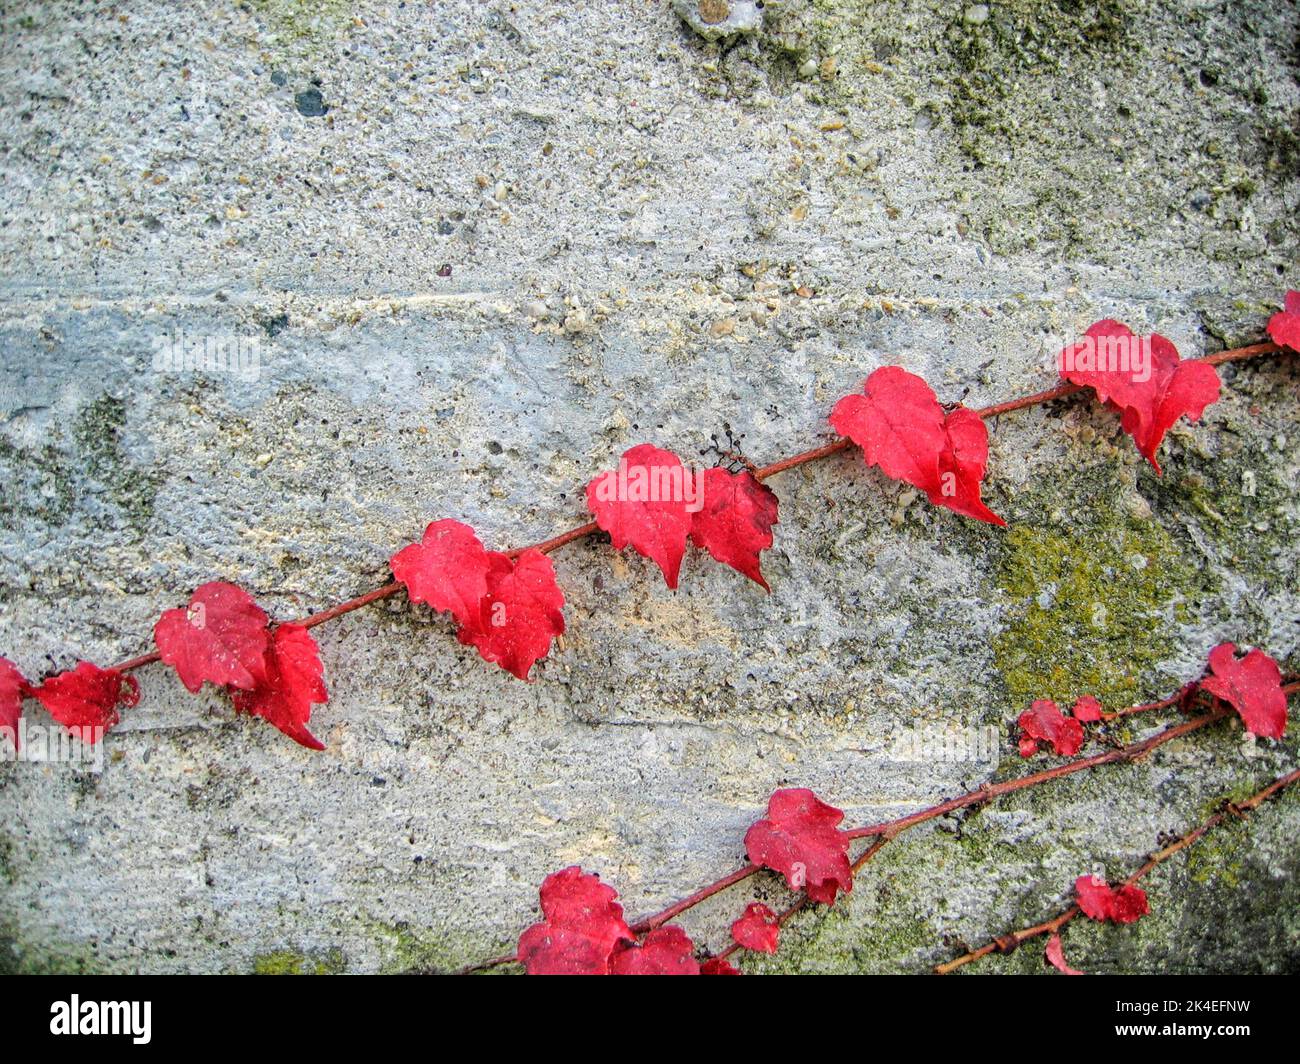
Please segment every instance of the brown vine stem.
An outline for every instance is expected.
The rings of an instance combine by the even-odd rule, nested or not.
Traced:
[[[316,613],[290,622],[306,627],[312,627],[340,617],[398,593],[402,586],[394,581]],[[790,456],[753,471],[756,479],[765,480],[782,472],[834,455],[853,446],[848,439],[840,439],[825,445]],[[986,419],[1008,412],[1046,403],[1082,390],[1080,386],[1067,384],[976,410],[980,417]],[[530,546],[511,549],[506,552],[512,559],[530,548],[546,554],[599,531],[596,522],[592,521]],[[1243,360],[1283,351],[1282,347],[1270,341],[1215,353],[1195,360],[1214,365]],[[122,672],[130,671],[161,660],[156,651],[128,659],[111,667]]]
[[[652,916],[630,925],[630,929],[637,935],[661,926],[678,915],[685,912],[725,889],[748,878],[759,871],[761,866],[748,863],[740,868]]]
[[[890,840],[893,836],[880,836],[851,864],[851,871],[854,877]],[[776,916],[775,924],[779,927],[783,927],[800,911],[807,906],[810,900],[805,892],[801,892],[789,906]],[[743,948],[734,942],[712,957],[717,960],[726,960]]]
[[[896,820],[851,830],[847,833],[851,839],[883,836],[894,837],[901,832],[939,817],[1050,781],[1107,764],[1135,761],[1162,745],[1199,729],[1226,716],[1227,709],[1220,707],[1209,713],[1177,725],[1173,725],[1144,740],[1103,753],[1070,761],[1036,773],[995,784],[988,784],[959,796]]]
[[[1048,769],[999,783],[985,785],[917,812],[888,821],[849,830],[845,833],[852,840],[870,838],[873,842],[851,866],[854,875],[887,844],[905,831],[958,810],[987,803],[1013,793],[1108,764],[1138,761],[1159,747],[1197,731],[1228,716],[1231,711],[1216,699],[1214,709],[1189,720],[1169,726],[1146,739],[1102,753],[1066,762]],[[665,908],[630,925],[634,933],[641,934],[658,927],[761,870],[758,866],[748,863]],[[459,969],[458,974],[467,974],[515,962],[515,954],[506,954]],[[806,895],[802,894],[777,919],[782,924],[807,904]],[[1176,695],[1161,702],[1164,707],[1172,706],[1186,697],[1184,688]],[[1286,684],[1282,688],[1288,697],[1300,692],[1300,681]],[[729,947],[716,955],[723,960],[736,951]],[[1148,709],[1158,704],[1151,703],[1134,709]],[[1122,710],[1113,716],[1126,715]]]
[[[1186,707],[1199,687],[1199,681],[1192,681],[1183,686],[1177,693],[1164,699],[1149,703],[1128,707],[1115,712],[1102,712],[1102,720],[1108,722],[1132,715],[1150,711],[1155,711],[1177,705]]]
[[[1198,841],[1230,818],[1244,818],[1265,802],[1300,780],[1300,769],[1296,769],[1274,781],[1250,797],[1240,802],[1224,801],[1219,811],[1180,837],[1149,856],[1144,864],[1125,881],[1125,885],[1134,885],[1161,864]],[[935,967],[936,974],[945,975],[993,953],[1010,953],[1027,941],[1043,935],[1056,934],[1082,911],[1075,903],[1049,920],[999,937],[980,947],[950,961]]]
[[[967,807],[982,804],[1010,794],[1107,764],[1136,761],[1160,746],[1191,733],[1228,715],[1227,708],[1220,706],[1206,714],[1167,728],[1146,739],[1099,754],[1066,762],[1045,770],[995,784],[988,784],[920,811],[889,821],[848,830],[844,833],[851,839],[871,838],[882,844],[891,841],[900,834],[921,824]],[[665,909],[632,925],[632,929],[638,933],[657,927],[759,870],[755,865],[748,864]],[[872,846],[859,860],[864,864],[878,852],[879,846]],[[1300,689],[1300,683],[1283,688],[1289,695]]]

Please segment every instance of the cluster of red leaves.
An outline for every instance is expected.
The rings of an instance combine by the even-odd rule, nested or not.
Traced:
[[[317,645],[305,628],[292,623],[272,627],[267,616],[244,590],[228,583],[212,582],[197,588],[186,607],[165,611],[155,626],[154,635],[161,660],[173,667],[185,688],[196,693],[206,681],[228,692],[236,711],[261,717],[306,748],[325,749],[308,729],[312,705],[328,701]],[[9,728],[16,747],[22,698],[30,696],[40,701],[56,721],[91,742],[120,721],[118,706],[136,706],[140,696],[138,680],[115,669],[104,669],[85,661],[32,687],[11,662],[0,658],[0,729]]]
[[[1256,647],[1240,658],[1234,643],[1219,644],[1209,653],[1207,674],[1195,685],[1229,704],[1236,710],[1247,731],[1256,736],[1275,739],[1282,738],[1287,722],[1287,699],[1278,662]],[[1036,700],[1019,718],[1019,753],[1028,758],[1038,751],[1040,743],[1048,743],[1058,756],[1070,757],[1078,753],[1084,742],[1083,724],[1103,720],[1102,706],[1094,696],[1084,696],[1076,701],[1070,716],[1064,715],[1053,700]]]
[[[1078,908],[1086,917],[1099,922],[1109,921],[1119,924],[1130,924],[1151,912],[1146,892],[1131,883],[1113,887],[1097,875],[1079,876],[1074,884]],[[1045,949],[1045,959],[1062,974],[1078,976],[1086,974],[1071,967],[1066,960],[1061,937],[1058,931],[1050,936]]]
[[[132,707],[138,703],[140,695],[138,680],[113,669],[102,669],[86,661],[79,662],[75,668],[47,679],[37,686],[32,686],[12,662],[0,657],[0,734],[8,734],[16,750],[20,743],[18,727],[24,697],[33,697],[38,699],[56,721],[87,744],[97,743],[104,732],[120,721],[118,706]]]
[[[669,588],[675,590],[688,539],[724,564],[730,566],[768,590],[760,565],[760,553],[773,545],[772,527],[779,521],[777,496],[748,470],[733,474],[720,466],[706,470],[697,479],[676,454],[646,443],[624,452],[618,470],[602,472],[586,486],[587,503],[599,527],[610,535],[613,547],[619,551],[628,546],[659,565]]]
[[[598,877],[573,865],[547,877],[539,890],[543,921],[527,929],[519,940],[517,956],[530,975],[706,975],[695,955],[695,945],[679,926],[656,927],[639,940],[625,922],[615,889],[602,883]]]
[[[395,577],[406,586],[411,601],[428,603],[433,609],[451,614],[458,626],[457,638],[464,644],[474,646],[485,660],[500,666],[525,681],[534,662],[548,655],[553,639],[565,631],[563,612],[564,600],[549,557],[530,547],[514,558],[504,553],[486,550],[470,527],[454,520],[441,520],[428,525],[420,543],[408,545],[389,560]]]
[[[1198,421],[1206,407],[1219,399],[1221,382],[1214,367],[1203,363],[1182,361],[1173,343],[1162,336],[1137,337],[1125,324],[1105,319],[1088,328],[1083,342],[1067,348],[1061,353],[1062,376],[1071,383],[1092,388],[1106,406],[1120,413],[1122,429],[1133,437],[1139,451],[1159,474],[1161,469],[1155,455],[1165,435],[1181,416]]]
[[[751,901],[731,927],[732,947],[719,956],[699,960],[694,942],[680,926],[653,927],[639,939],[626,922],[616,890],[574,865],[546,877],[539,892],[542,921],[528,928],[520,937],[515,956],[531,975],[740,975],[725,957],[737,948],[774,955],[780,946],[780,918],[765,904]],[[809,900],[833,904],[837,889],[846,893],[852,889],[852,870],[847,859],[848,834],[837,829],[844,814],[803,788],[776,791],[769,801],[768,816],[752,825],[745,837],[750,861],[783,874],[792,890],[805,892]],[[1128,883],[1113,887],[1100,877],[1085,874],[1074,882],[1079,910],[1090,919],[1128,925],[1151,911],[1144,890]],[[1046,945],[1046,959],[1064,974],[1079,975],[1065,960],[1060,933],[1053,934]]]
[[[325,746],[307,729],[313,705],[328,702],[317,644],[305,628],[291,623],[272,627],[267,616],[247,592],[230,583],[212,582],[197,588],[186,607],[166,611],[155,625],[155,639],[162,661],[173,666],[186,689],[196,693],[206,681],[229,692],[235,711],[261,717],[301,745],[321,751]]]
[[[687,540],[765,588],[759,556],[772,545],[778,498],[753,472],[711,468],[695,476],[677,455],[646,443],[627,450],[617,470],[601,473],[587,485],[588,507],[617,550],[629,546],[660,566],[669,588],[676,588]],[[207,681],[229,692],[237,711],[260,716],[306,747],[323,748],[307,728],[312,706],[328,701],[316,644],[303,626],[272,623],[247,593],[231,584],[214,582],[197,589],[186,608],[166,611],[154,629],[160,655],[193,693]],[[412,599],[453,615],[459,640],[522,680],[564,631],[564,597],[547,556],[532,547],[514,556],[485,549],[471,528],[452,519],[430,523],[420,543],[408,545],[391,557],[392,570]],[[980,521],[1004,524],[981,500],[981,487],[988,460],[988,433],[979,413],[959,405],[947,410],[924,380],[895,365],[874,370],[861,393],[840,398],[829,416],[834,429],[860,446],[867,463],[924,491],[931,502]],[[1181,361],[1173,343],[1158,335],[1138,339],[1127,326],[1108,320],[1090,326],[1083,341],[1061,352],[1062,376],[1074,384],[1093,388],[1100,400],[1121,413],[1122,425],[1158,472],[1156,452],[1168,429],[1183,415],[1195,421],[1219,395],[1218,372],[1204,363]],[[108,728],[118,721],[118,705],[134,705],[139,696],[137,681],[87,663],[33,687],[10,662],[0,658],[0,727],[16,737],[23,698],[36,697],[64,726]],[[1239,662],[1222,648],[1203,687],[1234,705],[1252,733],[1277,737],[1285,725],[1285,700],[1269,686],[1277,665],[1256,652]],[[1080,722],[1099,719],[1099,709],[1083,698],[1067,718],[1049,701],[1036,702],[1021,718],[1021,752],[1028,757],[1042,740],[1067,757],[1083,742]],[[1278,344],[1300,349],[1300,292],[1292,291],[1267,328]],[[849,882],[838,869],[810,882],[810,894],[831,898]],[[781,831],[767,827],[755,835],[754,845],[780,862]],[[1105,355],[1120,348],[1147,352],[1146,373]]]
[[[737,949],[774,954],[779,946],[782,919],[763,903],[751,901],[731,927],[732,945],[720,955],[699,960],[689,935],[678,926],[653,927],[640,940],[626,922],[615,891],[575,865],[547,877],[539,890],[543,920],[521,935],[515,955],[530,974],[740,974],[725,958]],[[845,813],[819,799],[810,789],[792,788],[776,790],[769,799],[766,816],[753,823],[744,835],[746,853],[752,865],[781,873],[790,889],[803,894],[807,901],[833,905],[838,893],[852,892],[854,868],[847,856],[853,833],[839,829]],[[1280,738],[1286,726],[1287,702],[1277,663],[1257,648],[1240,657],[1233,643],[1223,643],[1210,652],[1208,675],[1183,693],[1201,688],[1234,707],[1252,733]],[[1067,718],[1051,700],[1037,701],[1021,718],[1021,754],[1029,757],[1043,741],[1064,757],[1079,752],[1084,736],[1082,724],[1105,720],[1100,702],[1090,695],[1078,699]],[[1078,910],[1090,919],[1128,925],[1151,911],[1146,893],[1131,882],[1112,887],[1101,877],[1086,874],[1075,881]],[[1046,943],[1045,959],[1064,974],[1081,975],[1067,963],[1058,931]],[[713,894],[728,881],[722,880],[694,896],[693,903]],[[1139,709],[1172,705],[1175,699]],[[1072,910],[1057,922],[1057,928],[1073,914]]]
[[[911,484],[925,492],[930,502],[976,519],[999,525],[1006,524],[981,501],[980,488],[988,460],[988,433],[983,421],[974,411],[959,405],[947,413],[928,384],[921,378],[893,365],[875,370],[865,381],[864,394],[851,394],[839,400],[828,418],[836,432],[858,444],[868,465],[878,466],[888,477]]]
[[[694,943],[680,926],[655,927],[639,940],[625,921],[616,890],[573,865],[545,878],[539,892],[543,921],[528,928],[519,939],[516,956],[529,974],[612,975],[660,974],[673,975],[740,975],[724,956],[696,959]],[[792,890],[805,892],[810,900],[832,904],[838,891],[852,890],[852,872],[847,857],[849,836],[836,828],[845,815],[805,789],[776,790],[769,801],[767,817],[753,824],[744,839],[751,862],[782,873]],[[780,940],[780,920],[767,905],[752,901],[730,928],[735,946],[757,952],[776,953]]]
[[[885,475],[924,490],[930,502],[976,519],[1000,525],[1006,523],[981,501],[981,485],[988,462],[988,434],[980,414],[960,405],[946,410],[925,380],[893,365],[875,370],[866,380],[862,394],[851,394],[839,400],[829,416],[834,430],[860,446],[867,464],[879,467]],[[1094,390],[1100,400],[1121,414],[1121,427],[1133,437],[1139,450],[1159,473],[1156,453],[1167,431],[1182,416],[1196,421],[1221,392],[1215,367],[1198,362],[1182,362],[1174,345],[1162,336],[1137,337],[1127,326],[1109,319],[1091,325],[1082,341],[1061,351],[1059,362],[1064,380]],[[1277,315],[1275,335],[1300,336],[1300,316]],[[1288,312],[1300,315],[1300,295],[1294,301],[1288,296]]]
[[[1019,752],[1022,757],[1030,757],[1038,750],[1040,742],[1048,742],[1058,756],[1072,756],[1078,752],[1084,742],[1084,731],[1077,712],[1071,716],[1063,715],[1054,700],[1035,700],[1029,709],[1022,713],[1018,721],[1022,732],[1019,742]]]

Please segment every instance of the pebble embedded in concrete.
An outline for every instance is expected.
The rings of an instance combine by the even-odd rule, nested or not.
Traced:
[[[673,0],[673,9],[696,33],[711,41],[739,34],[750,35],[757,33],[762,27],[764,15],[763,7],[753,0]]]

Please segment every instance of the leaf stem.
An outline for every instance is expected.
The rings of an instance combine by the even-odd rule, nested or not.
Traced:
[[[1133,886],[1161,864],[1198,841],[1230,818],[1243,818],[1280,792],[1300,780],[1300,769],[1296,769],[1274,781],[1244,801],[1238,802],[1223,801],[1221,809],[1194,828],[1149,856],[1143,865],[1125,881],[1125,885]],[[980,947],[935,967],[936,974],[945,975],[995,952],[1010,953],[1027,941],[1046,934],[1055,934],[1081,912],[1075,903],[1056,916],[1039,924],[1000,936]]]
[[[1136,761],[1161,746],[1224,718],[1229,713],[1225,707],[1219,707],[1211,712],[1165,729],[1144,740],[1100,754],[1078,759],[1022,777],[995,784],[988,784],[928,808],[892,821],[851,830],[847,833],[852,839],[887,835],[892,837],[917,825],[961,809],[976,805],[1047,782],[1107,764]]]

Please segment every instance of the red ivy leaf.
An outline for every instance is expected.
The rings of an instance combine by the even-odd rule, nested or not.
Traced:
[[[1072,710],[1072,714],[1075,719],[1084,723],[1096,722],[1102,720],[1102,705],[1093,695],[1079,697]]]
[[[817,903],[833,904],[837,889],[847,894],[852,888],[852,875],[847,855],[849,837],[836,827],[844,818],[843,812],[821,801],[809,789],[783,789],[775,792],[769,801],[767,818],[758,821],[749,828],[744,839],[749,859],[755,864],[783,873],[791,890],[806,890],[809,898]]]
[[[487,590],[480,603],[475,623],[463,625],[457,636],[462,643],[475,646],[484,659],[499,665],[520,679],[526,680],[533,664],[548,654],[553,638],[564,633],[565,624],[562,611],[565,601],[549,557],[530,547],[513,560],[503,553],[488,552]]]
[[[1132,923],[1150,912],[1147,896],[1141,888],[1126,884],[1113,889],[1102,878],[1095,876],[1079,876],[1075,885],[1079,908],[1089,918],[1099,921],[1109,920],[1122,924]]]
[[[1064,974],[1075,976],[1086,974],[1069,966],[1064,957],[1062,940],[1059,933],[1052,935],[1047,944],[1045,952],[1046,959],[1058,970]]]
[[[232,701],[237,711],[261,717],[303,746],[317,750],[326,748],[307,728],[313,704],[323,704],[329,701],[317,645],[305,627],[293,624],[280,624],[273,632],[266,657],[265,675],[251,691],[232,691]]]
[[[154,637],[163,661],[174,667],[184,686],[193,693],[197,693],[204,682],[251,691],[265,671],[265,657],[270,638],[267,628],[268,617],[245,591],[230,583],[210,582],[195,590],[187,607],[165,611],[155,626]]]
[[[747,906],[742,916],[731,925],[731,931],[734,942],[745,949],[772,954],[777,952],[779,944],[780,930],[775,913],[768,906],[754,901]]]
[[[1019,743],[1019,751],[1022,757],[1032,756],[1037,750],[1039,741],[1050,743],[1058,756],[1072,756],[1078,753],[1084,739],[1083,727],[1078,720],[1063,715],[1052,700],[1037,700],[1032,703],[1031,708],[1023,712],[1018,720],[1022,733]]]
[[[667,926],[650,931],[640,945],[635,944],[618,947],[611,958],[610,966],[612,975],[701,975],[700,965],[694,957],[694,943],[679,926]]]
[[[717,560],[735,569],[770,591],[768,584],[761,574],[759,554],[771,546],[773,541],[772,528],[778,521],[778,501],[774,492],[747,471],[735,474],[716,466],[705,471],[702,478],[703,506],[693,517],[689,536],[696,546],[706,550]]]
[[[609,975],[609,952],[591,938],[572,928],[554,927],[546,922],[531,927],[522,934],[518,944],[517,959],[524,964],[528,975]]]
[[[599,527],[610,534],[613,547],[620,550],[630,544],[634,550],[659,564],[669,589],[677,588],[680,565],[692,523],[688,502],[695,489],[689,482],[691,474],[676,455],[647,443],[630,448],[622,457],[618,471],[601,472],[587,486],[587,503]]]
[[[17,667],[7,659],[0,657],[0,733],[7,731],[17,752],[19,745],[18,722],[22,714],[22,700],[30,691],[29,685]]]
[[[1159,474],[1161,470],[1155,455],[1167,431],[1182,416],[1199,421],[1205,408],[1219,399],[1220,383],[1216,368],[1197,361],[1182,362],[1173,343],[1157,333],[1145,338],[1137,337],[1126,325],[1109,319],[1095,323],[1085,334],[1085,340],[1064,349],[1060,355],[1061,376],[1070,383],[1093,388],[1099,399],[1122,414],[1122,428],[1132,436],[1140,452]]]
[[[410,544],[392,556],[390,564],[395,577],[404,584],[412,601],[426,603],[436,610],[450,612],[460,625],[477,625],[480,613],[480,605],[488,590],[489,555],[472,528],[458,521],[447,519],[428,524],[420,543]]]
[[[32,692],[56,720],[66,728],[80,730],[82,740],[93,744],[98,741],[97,729],[107,730],[119,722],[118,705],[132,707],[139,702],[139,685],[137,680],[114,669],[102,669],[89,662],[81,661],[75,668],[48,679]]]
[[[999,525],[1006,524],[981,501],[980,490],[988,458],[988,434],[982,419],[972,410],[959,406],[947,414],[925,380],[894,365],[875,370],[864,383],[864,394],[851,394],[837,401],[829,419],[836,432],[861,446],[866,463],[877,466],[890,478],[903,481],[925,491],[930,502],[969,517]]]
[[[702,963],[700,967],[700,974],[707,976],[740,976],[742,973],[732,965],[725,958],[713,957]]]
[[[544,921],[527,929],[519,940],[517,956],[530,975],[609,975],[611,954],[620,942],[633,941],[634,937],[626,924],[614,889],[602,883],[597,875],[583,873],[578,866],[571,866],[549,876],[543,881],[539,894]]]
[[[1287,723],[1287,699],[1281,685],[1281,673],[1276,661],[1258,649],[1253,649],[1242,658],[1237,657],[1235,644],[1227,642],[1215,647],[1209,654],[1209,665],[1212,675],[1202,680],[1201,687],[1232,705],[1238,712],[1248,731],[1257,736],[1281,740]]]
[[[1300,291],[1288,291],[1285,298],[1284,310],[1272,316],[1267,325],[1268,332],[1272,340],[1280,345],[1300,352]]]

